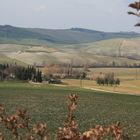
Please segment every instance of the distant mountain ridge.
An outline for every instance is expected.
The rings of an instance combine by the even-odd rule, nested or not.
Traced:
[[[9,43],[16,44],[24,44],[24,42],[28,44],[33,40],[43,43],[47,43],[66,44],[72,44],[89,43],[103,40],[121,38],[133,38],[140,37],[140,35],[139,33],[131,32],[109,32],[105,32],[93,30],[86,29],[80,28],[62,29],[50,29],[32,28],[26,28],[16,27],[8,25],[0,25],[0,43],[4,44]],[[24,41],[22,40],[26,40],[26,42]],[[34,43],[33,45],[35,45]]]

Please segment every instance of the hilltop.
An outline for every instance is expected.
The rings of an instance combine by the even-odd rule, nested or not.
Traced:
[[[115,33],[98,31],[79,28],[63,29],[49,29],[31,28],[24,28],[16,27],[8,25],[3,25],[5,26],[0,26],[0,43],[11,44],[11,43],[22,44],[27,44],[38,45],[47,43],[70,44],[88,43],[92,42],[104,40],[118,38],[131,38],[140,37],[140,34],[133,32],[121,32]]]

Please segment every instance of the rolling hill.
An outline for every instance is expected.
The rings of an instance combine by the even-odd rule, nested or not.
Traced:
[[[10,43],[20,44],[24,44],[37,45],[49,43],[64,44],[71,44],[88,43],[102,40],[118,38],[131,38],[140,37],[140,34],[133,32],[124,32],[114,33],[104,32],[92,30],[84,29],[80,28],[62,29],[48,29],[30,28],[23,28],[15,27],[8,25],[3,25],[5,26],[0,26],[0,43],[7,43],[12,44]]]
[[[99,65],[103,64],[108,65],[112,64],[114,62],[118,65],[124,65],[129,64],[133,65],[135,63],[139,64],[140,62],[140,49],[139,45],[140,43],[140,39],[112,39],[108,40],[100,41],[97,42],[80,44],[60,46],[59,48],[55,47],[51,47],[46,45],[36,46],[30,45],[26,45],[6,44],[0,44],[0,53],[7,58],[14,60],[17,60],[27,64],[35,64],[35,63],[39,65],[45,64],[60,63],[62,64],[67,63],[71,63],[71,62],[75,65],[82,65],[86,63],[90,64],[90,65],[94,64]]]
[[[56,63],[62,63],[60,64],[69,63],[73,63],[73,65],[82,65],[86,63],[90,65],[96,64],[97,65],[110,65],[114,62],[118,65],[132,65],[136,63],[140,65],[140,34],[132,32],[126,33],[127,32],[113,33],[108,33],[92,30],[77,28],[61,30],[42,29],[36,28],[22,28],[7,25],[3,26],[0,26],[0,62],[3,63],[15,62],[16,61],[25,64],[36,64],[40,65]]]

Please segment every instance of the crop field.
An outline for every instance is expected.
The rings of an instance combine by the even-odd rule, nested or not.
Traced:
[[[67,108],[66,104],[67,104],[66,96],[71,93],[76,93],[79,97],[77,110],[75,114],[79,127],[82,132],[95,125],[100,124],[104,126],[107,126],[117,121],[120,121],[125,132],[127,134],[131,137],[132,140],[139,140],[140,136],[140,109],[139,111],[140,103],[140,96],[129,95],[117,94],[108,93],[84,89],[76,87],[72,87],[52,86],[45,84],[44,85],[40,84],[32,84],[13,82],[0,82],[0,104],[4,105],[6,109],[9,114],[15,113],[16,109],[23,108],[28,110],[28,114],[33,118],[32,122],[46,122],[47,124],[50,139],[53,140],[58,127],[63,126],[63,123],[66,117]],[[1,132],[1,127],[0,130]],[[5,132],[6,134],[6,129]]]

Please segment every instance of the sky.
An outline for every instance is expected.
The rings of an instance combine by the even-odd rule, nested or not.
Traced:
[[[66,29],[74,27],[81,28],[85,28],[90,29],[110,32],[129,31],[135,31],[140,32],[140,28],[134,26],[138,21],[138,17],[128,15],[127,12],[132,9],[128,7],[128,4],[134,1],[135,0],[0,0],[0,25],[11,25],[21,27],[37,28],[60,29]]]

